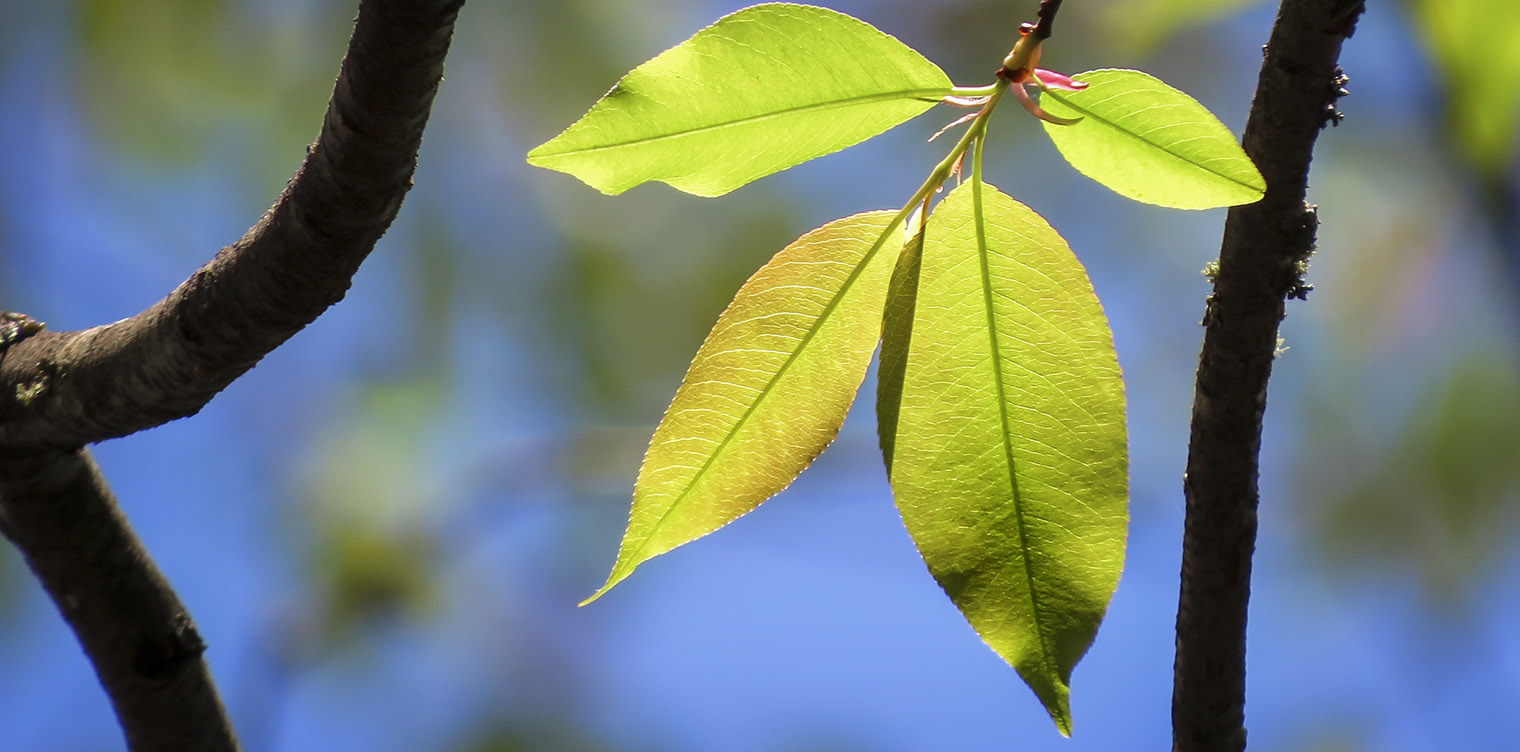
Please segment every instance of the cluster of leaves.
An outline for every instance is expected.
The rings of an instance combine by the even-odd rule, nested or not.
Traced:
[[[938,67],[904,44],[857,19],[823,8],[772,2],[737,11],[630,72],[569,129],[527,155],[533,165],[567,172],[608,194],[655,180],[699,196],[719,196],[764,176],[867,140],[943,102],[979,108],[963,136],[902,209],[861,213],[828,223],[788,245],[744,284],[703,343],[655,434],[636,482],[629,524],[610,576],[593,601],[649,559],[731,523],[783,489],[832,441],[881,343],[877,412],[882,451],[899,511],[930,572],[982,638],[1026,680],[1063,733],[1070,733],[1069,674],[1093,640],[1122,568],[1127,520],[1127,445],[1123,386],[1108,324],[1084,269],[1063,239],[1036,213],[982,180],[986,122],[1009,90],[1045,122],[1046,133],[1075,168],[1126,197],[1159,205],[1194,209],[1249,203],[1264,195],[1265,182],[1227,129],[1192,98],[1137,70],[1096,70],[1070,78],[1035,68],[1056,4],[1046,0],[1040,25],[1027,24],[994,85],[957,88]],[[964,172],[970,177],[934,204],[946,181]],[[1042,92],[1037,106],[1024,87]]]

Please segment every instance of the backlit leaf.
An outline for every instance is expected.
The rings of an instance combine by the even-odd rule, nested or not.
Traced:
[[[1091,85],[1080,92],[1048,91],[1041,95],[1041,106],[1054,116],[1083,119],[1074,125],[1042,124],[1059,151],[1075,169],[1119,194],[1141,202],[1182,209],[1202,209],[1251,203],[1261,199],[1267,187],[1263,178],[1230,131],[1196,100],[1147,74],[1131,70],[1106,69],[1086,72],[1072,77]]]
[[[1060,236],[1033,211],[975,179],[957,188],[935,209],[925,233],[911,341],[905,367],[890,479],[903,520],[933,576],[983,639],[1026,680],[1064,734],[1070,734],[1069,683],[1072,669],[1091,644],[1122,569],[1127,519],[1127,452],[1123,388],[1107,322],[1084,270]]]
[[[587,602],[599,597],[644,561],[714,531],[746,513],[787,486],[835,437],[866,371],[881,330],[882,309],[901,236],[890,228],[895,212],[862,213],[823,225],[782,250],[743,285],[702,345],[653,438],[635,486],[629,524],[608,581]]]
[[[850,16],[818,7],[775,3],[743,8],[631,71],[569,129],[528,153],[529,164],[570,173],[604,193],[617,194],[646,181],[661,181],[698,196],[718,196],[764,176],[869,139],[929,109],[953,87],[942,70],[903,43]]]
[[[878,436],[887,472],[890,478],[904,374],[914,318],[923,242],[923,232],[921,228],[911,236],[900,254],[890,281],[883,321],[880,362],[878,367],[877,412]]]

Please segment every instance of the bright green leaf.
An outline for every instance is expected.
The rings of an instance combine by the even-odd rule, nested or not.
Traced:
[[[1127,451],[1123,386],[1106,319],[1084,270],[1060,236],[1034,212],[991,187],[973,180],[954,190],[933,213],[925,234],[912,334],[903,381],[891,477],[901,515],[931,573],[981,637],[1027,681],[1064,734],[1070,734],[1069,683],[1071,671],[1093,640],[1122,568],[1127,519]]]
[[[528,153],[529,164],[570,173],[604,193],[615,194],[655,179],[697,196],[718,196],[759,178],[871,138],[929,109],[953,87],[941,69],[896,39],[855,18],[822,8],[776,3],[743,8],[631,71],[567,131]]]
[[[829,223],[803,236],[776,255],[741,288],[705,340],[653,437],[635,486],[629,524],[608,582],[587,601],[596,599],[648,559],[707,534],[740,517],[786,487],[834,438],[866,372],[881,330],[882,310],[901,236],[892,229],[895,212],[868,212]]]
[[[1106,69],[1086,72],[1072,77],[1091,85],[1080,92],[1048,91],[1041,95],[1041,106],[1055,116],[1083,119],[1069,126],[1044,123],[1044,128],[1063,156],[1080,172],[1123,196],[1142,202],[1180,209],[1203,209],[1257,202],[1265,193],[1265,180],[1229,130],[1196,100],[1145,73],[1131,70]]]

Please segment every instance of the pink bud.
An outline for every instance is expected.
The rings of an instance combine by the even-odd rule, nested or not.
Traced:
[[[1044,69],[1035,69],[1034,76],[1039,85],[1045,88],[1067,91],[1080,91],[1089,85],[1085,82],[1076,81],[1064,74]]]

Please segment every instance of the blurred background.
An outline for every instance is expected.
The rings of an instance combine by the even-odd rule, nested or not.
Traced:
[[[249,750],[805,752],[1166,749],[1186,442],[1208,262],[1216,256],[1224,211],[1176,212],[1129,203],[1075,174],[1016,107],[992,126],[988,178],[1049,218],[1087,265],[1113,324],[1130,397],[1133,495],[1129,558],[1106,624],[1074,677],[1075,738],[1063,741],[1016,674],[984,647],[927,575],[895,513],[879,460],[869,381],[838,441],[793,487],[739,523],[655,561],[594,606],[576,609],[610,567],[644,444],[707,329],[743,279],[790,240],[836,216],[901,205],[948,146],[924,139],[959,113],[939,109],[877,140],[708,201],[653,184],[610,199],[562,174],[527,168],[523,154],[572,122],[624,72],[744,3],[725,0],[474,0],[465,8],[412,191],[401,216],[341,303],[192,418],[96,447],[96,455],[135,526],[197,619],[231,715]],[[1520,430],[1520,222],[1516,150],[1520,79],[1520,5],[1506,0],[1374,1],[1341,59],[1351,79],[1343,123],[1320,138],[1310,189],[1323,221],[1308,301],[1290,304],[1268,410],[1251,624],[1248,720],[1253,751],[1520,749]],[[351,0],[0,0],[0,308],[24,311],[63,331],[132,316],[171,289],[265,211],[313,139],[351,26]],[[1235,0],[1087,0],[1067,4],[1044,63],[1060,71],[1139,66],[1195,96],[1240,132],[1275,5]],[[115,720],[72,636],[10,547],[0,546],[0,750],[120,750]],[[1035,1],[830,0],[936,59],[959,84],[986,84]]]

